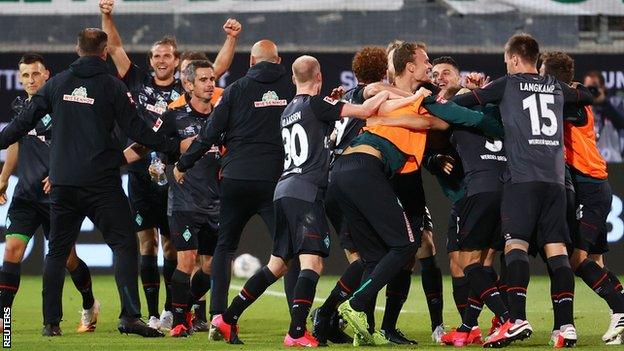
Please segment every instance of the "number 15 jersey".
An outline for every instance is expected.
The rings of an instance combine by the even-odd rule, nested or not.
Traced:
[[[537,74],[515,74],[502,77],[481,88],[454,98],[455,103],[465,106],[490,103],[499,104],[505,135],[505,146],[508,170],[505,180],[514,183],[535,182],[533,181],[564,184],[563,117],[564,103],[576,104],[581,99],[576,90],[562,84],[551,75],[541,76]]]
[[[323,189],[327,187],[330,157],[329,142],[329,135],[334,128],[334,124],[340,117],[344,103],[321,95],[312,96],[303,94],[295,96],[285,109],[280,120],[281,134],[285,152],[284,169],[275,190],[274,200],[284,197],[291,197],[311,202],[315,200],[318,189]]]

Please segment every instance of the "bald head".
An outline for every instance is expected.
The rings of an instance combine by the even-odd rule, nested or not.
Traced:
[[[266,61],[275,63],[279,63],[280,59],[278,55],[278,52],[276,44],[269,40],[264,39],[257,42],[252,46],[251,53],[251,61],[252,65],[261,62]]]
[[[317,59],[311,56],[305,55],[297,58],[292,65],[292,69],[293,75],[297,84],[306,84],[315,81],[315,80],[320,72],[320,65]]]

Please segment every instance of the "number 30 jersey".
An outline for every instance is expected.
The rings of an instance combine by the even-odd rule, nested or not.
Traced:
[[[281,133],[285,153],[284,164],[284,169],[276,187],[274,198],[276,200],[283,197],[290,197],[312,202],[316,199],[318,189],[323,189],[327,186],[330,157],[329,142],[329,136],[334,127],[334,122],[339,119],[344,103],[325,96],[296,95],[281,115],[280,121]]]
[[[576,90],[562,84],[551,75],[542,76],[535,74],[515,74],[502,77],[481,88],[454,98],[455,103],[465,106],[490,103],[499,104],[505,135],[505,147],[509,172],[505,178],[514,183],[532,182],[534,181],[564,184],[563,121],[564,102],[574,104],[581,102],[581,96]]]

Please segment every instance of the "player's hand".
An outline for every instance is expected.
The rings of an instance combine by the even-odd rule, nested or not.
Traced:
[[[577,89],[579,85],[583,85],[579,82],[571,82],[570,85],[573,89]]]
[[[8,181],[1,181],[0,179],[0,205],[5,205],[7,202],[7,198],[6,191],[8,187]]]
[[[470,90],[474,90],[482,87],[489,83],[490,79],[490,77],[478,72],[470,72],[465,78],[465,82],[464,86]]]
[[[330,95],[329,95],[332,99],[337,100],[341,100],[345,93],[344,87],[340,86],[333,89],[332,90]]]
[[[438,154],[436,157],[437,162],[439,165],[441,170],[448,175],[450,175],[453,169],[455,161],[452,157],[448,155]]]
[[[427,97],[431,95],[432,93],[431,91],[423,87],[420,87],[416,92],[416,94],[421,96],[423,97]]]
[[[183,172],[179,171],[177,167],[177,162],[173,170],[174,177],[177,183],[178,182],[179,184],[183,184],[185,175],[185,172]]]
[[[52,184],[49,179],[49,176],[42,180],[43,188],[43,190],[46,195],[50,193],[52,185]]]
[[[99,3],[100,12],[103,14],[111,14],[113,10],[114,4],[114,0],[100,0]]]
[[[192,143],[197,137],[197,135],[185,139],[180,142],[180,153],[185,153],[188,149]]]
[[[148,168],[148,172],[152,180],[153,179],[158,179],[160,176],[160,174],[156,166],[157,165],[151,164],[150,165]]]
[[[229,36],[236,38],[238,37],[242,30],[242,26],[237,20],[232,18],[228,18],[223,27],[224,32]]]

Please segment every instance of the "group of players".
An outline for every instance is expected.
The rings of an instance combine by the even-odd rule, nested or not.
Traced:
[[[624,331],[624,298],[620,281],[605,267],[602,255],[607,251],[606,220],[611,201],[606,166],[596,147],[590,92],[573,82],[574,64],[568,55],[558,52],[541,55],[536,41],[526,34],[512,36],[504,48],[508,75],[488,83],[482,75],[474,73],[462,80],[458,64],[448,56],[429,62],[424,43],[395,42],[386,49],[366,47],[355,55],[352,67],[360,84],[345,94],[338,88],[329,96],[321,96],[322,70],[316,58],[301,55],[291,66],[295,95],[274,43],[263,39],[252,47],[249,73],[224,90],[215,87],[215,81],[230,67],[242,25],[230,18],[223,27],[227,38],[213,65],[203,53],[188,52],[178,56],[176,40],[166,37],[154,44],[149,54],[153,75],[130,62],[112,18],[113,0],[99,2],[109,54],[143,121],[157,134],[180,141],[179,155],[161,154],[133,142],[124,152],[129,174],[129,197],[141,249],[140,273],[150,317],[147,325],[155,330],[166,330],[175,338],[210,329],[210,339],[239,343],[238,317],[273,283],[283,275],[292,321],[283,342],[287,346],[313,346],[350,342],[355,345],[416,344],[396,328],[400,312],[407,298],[416,259],[420,262],[434,341],[455,346],[478,344],[498,348],[530,336],[533,330],[526,317],[526,291],[529,280],[529,255],[541,255],[549,270],[554,317],[551,343],[556,347],[573,347],[577,339],[573,316],[574,278],[575,273],[607,303],[612,311],[610,326],[602,338],[606,344],[621,344]],[[48,115],[26,136],[11,146],[0,179],[0,190],[5,193],[10,175],[17,165],[19,181],[8,213],[4,262],[0,274],[0,303],[10,307],[19,286],[21,261],[28,242],[39,226],[49,233],[49,149],[53,116]],[[455,302],[463,322],[457,329],[445,332],[442,319],[442,275],[436,263],[431,220],[426,205],[420,171],[424,166],[438,177],[444,192],[453,203],[447,239]],[[230,262],[245,224],[255,212],[261,215],[272,233],[274,246],[269,263],[251,278],[227,307]],[[313,329],[308,333],[306,323],[330,243],[328,216],[351,263],[323,304],[312,312]],[[78,332],[94,331],[101,306],[93,295],[89,270],[73,249],[65,265],[84,300]],[[28,99],[17,99],[13,106],[18,116],[50,76],[42,56],[27,53],[19,62],[20,77]],[[161,242],[165,258],[163,272],[167,296],[162,314],[158,303],[160,280],[156,256]],[[484,303],[495,314],[489,334],[483,341],[477,319]],[[375,330],[374,309],[377,293],[386,286],[386,306],[380,331]],[[156,184],[157,172],[146,155],[168,161],[168,186]],[[75,90],[63,100],[89,103],[86,91]],[[353,339],[339,329],[341,318],[353,328]],[[496,252],[501,252],[501,277],[492,268]],[[60,335],[59,325],[44,328],[44,335]],[[204,295],[212,288],[209,322]]]

